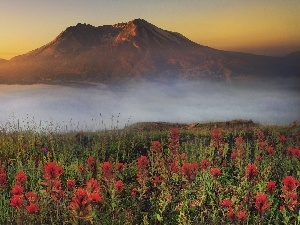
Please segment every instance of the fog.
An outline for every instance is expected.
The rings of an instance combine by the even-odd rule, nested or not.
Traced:
[[[155,82],[141,82],[121,87],[109,88],[103,85],[26,85],[0,85],[0,127],[13,128],[20,127],[25,129],[31,127],[35,129],[94,130],[116,127],[121,128],[125,125],[143,121],[159,121],[185,123],[216,121],[223,121],[235,119],[245,119],[264,124],[288,124],[294,121],[300,121],[300,102],[298,89],[277,86],[267,87],[263,85],[245,85],[201,82],[179,81],[161,83]]]

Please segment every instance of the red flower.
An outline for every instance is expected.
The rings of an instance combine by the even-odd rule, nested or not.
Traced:
[[[73,191],[74,187],[75,187],[76,181],[75,180],[70,178],[70,179],[67,180],[67,188],[69,191]]]
[[[30,202],[28,206],[25,207],[28,212],[31,213],[35,213],[39,211],[40,209],[41,208],[37,207],[35,203]]]
[[[281,205],[279,208],[280,212],[281,211],[285,210],[285,206]]]
[[[201,169],[205,170],[206,169],[210,166],[210,163],[208,159],[203,159],[200,164]]]
[[[27,178],[27,175],[22,171],[21,171],[17,173],[15,177],[16,183],[19,185],[21,185],[25,183]]]
[[[252,180],[255,176],[257,173],[257,166],[255,164],[251,163],[246,167],[246,174],[248,178],[248,180]]]
[[[23,204],[24,200],[21,195],[13,195],[10,199],[10,204],[11,206],[19,208],[22,204]]]
[[[259,213],[263,213],[270,208],[270,204],[267,198],[267,195],[263,193],[258,192],[255,197],[255,207]]]
[[[274,152],[274,148],[270,146],[268,146],[266,150],[268,153],[268,154],[272,155]]]
[[[23,187],[18,185],[17,185],[13,187],[11,191],[12,194],[15,195],[22,195],[23,193]]]
[[[37,202],[38,199],[37,194],[36,194],[32,192],[27,192],[25,195],[27,199],[30,203],[34,203]]]
[[[221,169],[219,168],[213,168],[211,169],[211,173],[216,179],[221,173]]]
[[[92,192],[89,196],[90,201],[93,202],[101,202],[102,200],[102,198],[99,192]]]
[[[235,216],[235,214],[232,208],[229,208],[228,212],[227,213],[227,217],[231,219],[233,219]]]
[[[247,212],[245,211],[239,211],[236,215],[238,219],[243,220],[245,220],[248,216]]]
[[[162,180],[160,176],[155,175],[153,178],[153,182],[154,184],[158,184],[162,182]]]
[[[87,185],[86,190],[91,193],[97,191],[95,192],[100,192],[100,187],[99,183],[96,179],[92,178],[91,179],[87,181],[86,185],[86,187]]]
[[[58,165],[54,162],[48,162],[44,167],[44,175],[45,179],[49,180],[56,179],[63,173],[63,171],[62,167]]]
[[[124,185],[122,181],[116,181],[115,184],[115,188],[120,192],[124,189]]]
[[[111,163],[109,162],[104,162],[102,165],[102,171],[103,175],[106,179],[110,179],[112,177],[113,167]]]
[[[147,156],[142,156],[144,155],[140,156],[137,160],[138,168],[139,172],[141,170],[146,170],[149,162]]]
[[[282,183],[283,181],[284,185],[283,190],[292,191],[294,191],[299,185],[299,183],[297,179],[295,179],[291,176],[287,176],[283,179]]]
[[[79,173],[84,173],[85,169],[84,169],[83,165],[78,165],[78,167],[77,168]]]
[[[119,162],[118,164],[117,162],[117,169],[119,172],[123,172],[124,167],[124,163]]]
[[[7,177],[5,172],[1,172],[0,175],[0,187],[5,188],[6,188],[7,184]]]
[[[258,155],[257,155],[256,159],[259,163],[262,159],[262,156],[260,154]]]
[[[286,142],[287,138],[283,135],[279,135],[278,140],[281,144],[282,143]]]
[[[233,159],[237,158],[237,153],[236,152],[232,152],[231,155],[231,159]]]
[[[160,142],[158,141],[153,141],[150,148],[153,153],[158,153],[162,152],[162,146]]]
[[[267,184],[266,191],[272,193],[276,190],[276,182],[274,181],[269,181]]]
[[[88,194],[86,190],[82,188],[78,188],[75,192],[75,196],[72,198],[72,202],[77,204],[74,205],[76,205],[80,208],[81,208],[87,205],[89,202]]]
[[[87,163],[89,169],[94,170],[94,167],[95,161],[94,157],[90,156],[89,158],[88,156]]]
[[[183,164],[182,168],[182,172],[186,177],[188,180],[189,181],[190,181],[195,178],[197,170],[198,164],[192,163],[187,163]]]
[[[225,207],[231,207],[233,205],[232,201],[228,200],[229,199],[225,199],[219,203],[220,206]]]

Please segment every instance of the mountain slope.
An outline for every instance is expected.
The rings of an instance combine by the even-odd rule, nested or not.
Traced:
[[[282,72],[288,71],[287,76],[295,76],[300,69],[299,65],[292,59],[293,69],[287,70],[291,67],[288,57],[280,58],[221,51],[197,44],[180,34],[161,29],[140,18],[126,23],[96,27],[84,24],[79,24],[68,28],[64,31],[54,40],[48,44],[30,52],[0,64],[0,83],[33,83],[66,82],[97,82],[109,84],[126,81],[143,79],[162,80],[169,78],[224,80],[255,79],[261,76],[281,76]]]

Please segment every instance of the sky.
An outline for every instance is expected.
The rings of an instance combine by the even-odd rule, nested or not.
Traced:
[[[279,56],[300,50],[300,0],[294,0],[190,0],[154,0],[148,1],[136,0],[34,0],[0,0],[0,58],[9,59],[17,55],[23,54],[42,46],[50,42],[69,26],[74,26],[78,23],[86,23],[95,26],[110,25],[120,22],[127,22],[137,18],[141,18],[163,29],[178,32],[197,43],[218,49],[233,51],[247,52],[257,54]]]

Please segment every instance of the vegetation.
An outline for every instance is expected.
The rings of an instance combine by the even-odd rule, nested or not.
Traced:
[[[0,132],[0,224],[185,224],[300,224],[299,182],[300,174],[300,137],[299,126],[263,126],[242,122],[196,124],[190,126],[175,124],[155,123],[129,126],[121,130],[117,129],[93,132],[60,132],[26,130],[7,130],[3,128]]]

